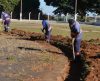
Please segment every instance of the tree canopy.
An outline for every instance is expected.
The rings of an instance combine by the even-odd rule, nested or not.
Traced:
[[[10,12],[12,12],[17,4],[18,4],[19,0],[0,0],[0,12],[4,10]]]
[[[27,17],[30,11],[32,15],[33,13],[33,16],[31,16],[37,19],[38,17],[37,16],[39,12],[39,4],[40,6],[39,0],[23,0],[23,16],[24,18],[27,14]]]
[[[49,5],[56,7],[58,8],[53,12],[56,14],[60,13],[61,14],[68,14],[66,13],[74,14],[75,12],[75,2],[76,0],[44,0],[48,6]],[[81,15],[82,16],[83,16],[87,13],[86,12],[90,11],[88,12],[95,12],[100,14],[100,0],[77,0],[77,9],[77,13]],[[42,11],[39,10],[40,1],[39,3],[39,0],[22,0],[23,3],[22,6],[23,4],[22,8],[23,8],[22,14],[23,12],[23,18],[28,18],[28,13],[31,12],[32,16],[31,14],[32,18],[37,19],[38,13]],[[0,12],[4,10],[9,12],[13,12],[13,17],[15,18],[19,18],[20,10],[20,4],[21,6],[20,2],[21,0],[0,0]]]
[[[75,12],[75,2],[76,0],[44,0],[48,6],[49,5],[56,7],[58,8],[54,11],[55,14],[60,13],[66,14],[67,13],[74,14]],[[86,12],[90,11],[88,12],[93,12],[100,13],[100,0],[77,0],[77,8],[77,13],[81,15],[85,15],[86,13]]]
[[[9,12],[13,12],[13,18],[19,18],[20,12],[21,0],[0,0],[0,12],[4,11],[2,10]],[[28,15],[30,11],[31,13],[33,18],[36,19],[39,12],[40,11],[39,8],[40,3],[39,0],[22,0],[22,8],[23,12],[22,10],[23,16],[23,18],[28,18]]]

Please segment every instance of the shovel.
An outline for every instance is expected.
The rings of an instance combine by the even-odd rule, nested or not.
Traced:
[[[72,46],[73,56],[73,60],[75,60],[75,55],[74,46],[74,42],[75,38],[73,38],[72,41]]]

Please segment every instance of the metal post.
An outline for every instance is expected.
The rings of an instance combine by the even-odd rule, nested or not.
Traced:
[[[31,18],[31,12],[29,12],[29,21]]]
[[[38,15],[38,20],[40,20],[40,12]]]
[[[49,12],[48,14],[48,22],[49,20]]]
[[[85,16],[85,22],[87,22],[87,13]]]
[[[20,20],[22,20],[22,0],[21,0],[20,11]]]
[[[97,15],[95,15],[95,22],[97,22]]]
[[[75,20],[77,20],[77,0],[75,0]]]
[[[66,23],[68,19],[68,12],[66,15]]]

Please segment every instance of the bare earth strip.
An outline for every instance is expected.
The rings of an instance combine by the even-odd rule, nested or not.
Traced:
[[[45,42],[41,42],[26,40],[24,40],[16,36],[17,37],[6,35],[7,34],[4,34],[0,35],[0,81],[63,81],[66,77],[69,72],[69,63],[67,57],[65,57],[61,50]]]

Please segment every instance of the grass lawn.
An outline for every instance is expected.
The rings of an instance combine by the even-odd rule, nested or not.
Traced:
[[[15,21],[17,22],[13,21],[12,21],[11,25],[11,29],[13,29],[14,28],[23,30],[31,32],[37,32],[42,33],[41,30],[42,26],[41,21],[28,21],[30,22],[24,21]],[[81,27],[83,31],[83,40],[95,39],[100,38],[100,26],[87,25],[81,24]],[[53,29],[52,31],[52,35],[59,35],[66,36],[70,36],[70,30],[67,23],[60,23],[54,22],[50,22],[51,25]]]

